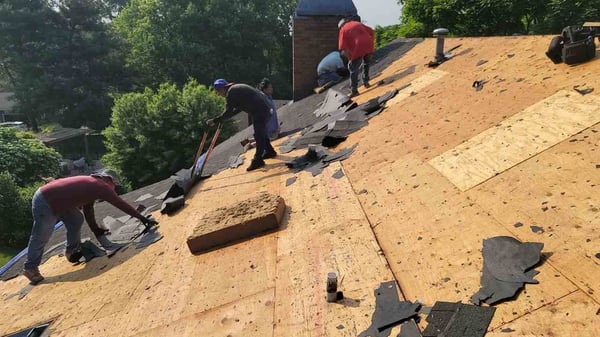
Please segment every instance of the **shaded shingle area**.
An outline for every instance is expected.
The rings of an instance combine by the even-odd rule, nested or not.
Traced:
[[[132,204],[136,207],[140,204],[149,207],[163,202],[154,198],[167,190],[173,184],[173,180],[169,178],[128,193],[120,196],[126,201]],[[63,225],[59,229],[54,232],[45,248],[46,252],[43,257],[42,261],[44,262],[52,256],[63,253],[64,249],[61,244],[66,240],[66,231]],[[106,202],[97,202],[94,209],[97,222],[101,225],[104,217],[109,216],[116,218],[126,215],[125,213]],[[15,277],[20,274],[26,259],[26,255],[19,259],[8,269],[0,276],[0,279],[4,281]],[[82,226],[81,235],[82,238],[92,238],[95,242],[95,237],[85,221]],[[154,196],[136,203],[137,199],[146,194],[150,194]]]

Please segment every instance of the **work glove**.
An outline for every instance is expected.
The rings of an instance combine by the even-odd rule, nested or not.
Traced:
[[[158,225],[158,222],[150,215],[148,215],[148,216],[143,219],[142,222],[146,227],[152,227]]]

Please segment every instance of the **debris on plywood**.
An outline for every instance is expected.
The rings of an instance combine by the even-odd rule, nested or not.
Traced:
[[[188,237],[187,242],[188,247],[193,254],[198,254],[235,241],[246,239],[269,230],[278,228],[281,224],[285,210],[285,203],[282,197],[275,195],[266,193],[262,193],[257,196],[227,207],[220,207],[206,214],[196,226],[192,234]]]

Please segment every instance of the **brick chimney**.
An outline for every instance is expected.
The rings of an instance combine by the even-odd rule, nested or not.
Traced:
[[[338,44],[338,23],[340,19],[357,15],[357,10],[352,0],[300,0],[295,13],[293,23],[293,99],[297,101],[312,94],[312,89],[317,86],[316,77],[316,68],[322,58],[331,52],[337,50]]]

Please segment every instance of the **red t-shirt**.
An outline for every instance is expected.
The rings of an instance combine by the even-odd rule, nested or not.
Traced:
[[[369,27],[357,21],[350,21],[343,25],[339,32],[338,49],[347,51],[349,53],[348,58],[351,61],[364,56],[368,54],[372,54],[374,51],[374,31]]]
[[[133,207],[118,196],[110,184],[101,179],[90,176],[75,176],[54,180],[40,188],[42,194],[56,216],[60,217],[67,210],[93,204],[95,200],[104,200],[131,216],[140,219],[145,218],[138,212]]]

